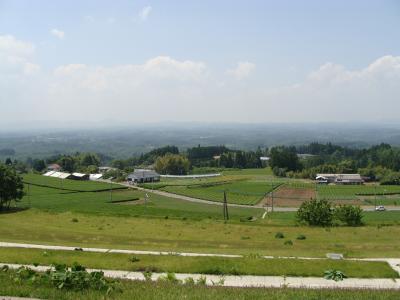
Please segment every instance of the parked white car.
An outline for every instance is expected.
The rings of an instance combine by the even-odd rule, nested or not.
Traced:
[[[378,206],[374,209],[377,211],[385,211],[386,210],[384,206],[382,205]]]

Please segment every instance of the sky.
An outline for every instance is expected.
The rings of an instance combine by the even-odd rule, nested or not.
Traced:
[[[140,123],[172,121],[177,122],[239,122],[243,123],[344,122],[360,121],[383,122],[397,121],[400,109],[400,0],[361,1],[352,0],[300,1],[285,0],[241,1],[228,0],[210,1],[153,1],[117,0],[113,1],[89,0],[50,1],[44,0],[0,0],[0,124],[7,127],[16,122],[34,122],[52,121],[61,122]]]

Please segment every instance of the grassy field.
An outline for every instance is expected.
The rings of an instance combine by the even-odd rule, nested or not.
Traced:
[[[32,209],[26,211],[1,215],[0,222],[0,240],[14,242],[93,247],[194,252],[211,253],[256,254],[280,256],[301,256],[322,257],[331,252],[342,253],[347,257],[397,257],[400,252],[400,227],[393,222],[387,224],[377,221],[374,225],[359,227],[349,227],[315,228],[289,225],[293,220],[293,216],[289,213],[282,213],[268,219],[251,222],[224,222],[211,219],[205,219],[198,221],[189,218],[177,220],[160,218],[133,217],[120,217],[107,215],[83,214],[72,212],[58,213]],[[399,214],[395,212],[386,212],[373,214],[382,219],[388,217],[399,220]],[[282,239],[274,238],[277,232],[281,232],[286,236]],[[296,240],[301,234],[306,236],[306,240]],[[291,239],[292,246],[284,242]]]
[[[227,170],[222,172],[222,176],[207,178],[188,179],[164,178],[158,183],[149,183],[141,185],[150,189],[158,189],[172,193],[188,196],[201,199],[219,202],[223,202],[223,193],[226,191],[229,203],[252,205],[256,204],[268,193],[284,182],[282,180],[274,182],[270,181],[273,177],[270,168],[264,168],[261,169]]]
[[[375,194],[380,198],[384,195],[400,194],[400,186],[396,185],[367,185],[343,185],[345,186],[337,185],[321,185],[317,187],[318,193],[318,197],[326,199],[356,199],[360,197],[365,195],[374,196]]]
[[[216,219],[223,219],[222,209],[220,206],[195,203],[165,197],[154,194],[150,194],[148,201],[144,204],[145,192],[132,189],[114,190],[111,195],[110,191],[96,192],[69,192],[53,188],[38,186],[30,186],[28,191],[25,185],[25,190],[26,194],[19,206],[35,208],[51,212],[72,212],[118,216],[141,216],[165,218],[174,218],[207,219],[211,218]],[[237,220],[253,216],[260,217],[263,212],[263,209],[249,208],[235,208],[229,210],[231,218]],[[126,201],[128,202],[111,203],[111,201]]]
[[[346,261],[324,259],[311,261],[302,259],[267,259],[257,256],[250,256],[243,258],[197,257],[188,257],[173,255],[134,255],[111,253],[101,253],[70,251],[55,251],[35,249],[7,248],[0,248],[0,262],[26,264],[50,265],[55,263],[72,265],[75,261],[90,268],[137,271],[151,270],[155,272],[192,273],[222,275],[251,275],[282,276],[322,277],[324,272],[329,269],[342,270],[348,277],[371,278],[398,278],[399,274],[392,269],[386,262]]]
[[[114,292],[109,296],[105,296],[104,292],[100,292],[91,290],[85,291],[71,291],[59,290],[53,287],[47,286],[39,286],[29,283],[16,284],[9,275],[15,273],[11,271],[5,273],[0,272],[0,294],[9,296],[30,297],[45,299],[70,300],[78,300],[83,299],[88,300],[119,299],[123,300],[140,299],[163,299],[168,300],[185,299],[196,300],[211,299],[215,300],[226,299],[244,300],[252,299],[275,300],[286,300],[299,299],[316,300],[320,299],[329,300],[345,300],[349,299],[356,300],[398,300],[398,291],[393,291],[385,290],[379,291],[375,290],[325,289],[294,289],[286,288],[282,289],[248,288],[210,287],[203,286],[181,285],[165,282],[157,282],[121,281],[121,286],[122,292]]]
[[[226,191],[227,199],[228,203],[252,205],[257,204],[266,194],[276,187],[275,185],[270,185],[263,181],[256,181],[242,180],[222,184],[212,185],[207,184],[199,185],[180,186],[172,185],[163,187],[162,190],[173,193],[192,197],[202,199],[220,202],[222,202],[224,198],[224,191]]]

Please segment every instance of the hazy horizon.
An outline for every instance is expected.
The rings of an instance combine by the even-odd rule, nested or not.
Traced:
[[[161,122],[252,123],[355,122],[396,122],[400,106],[400,4],[395,1],[305,1],[301,3],[290,1],[213,2],[147,1],[119,1],[113,4],[106,1],[41,1],[39,6],[34,1],[18,0],[0,0],[0,125],[7,128],[13,123],[68,122],[135,124]]]

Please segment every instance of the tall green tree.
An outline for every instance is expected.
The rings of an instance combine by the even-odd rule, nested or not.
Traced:
[[[158,157],[155,163],[155,170],[161,174],[180,175],[184,175],[188,173],[190,167],[190,163],[188,159],[184,156],[176,154],[167,154],[164,156]]]
[[[279,147],[275,147],[271,148],[270,153],[270,159],[269,163],[272,169],[273,168],[277,168],[284,169],[288,171],[298,171],[302,169],[302,166],[297,155],[295,147],[277,146]]]
[[[13,201],[18,202],[24,196],[22,178],[16,173],[15,169],[4,165],[0,165],[0,211],[4,210],[5,208],[9,208]]]

